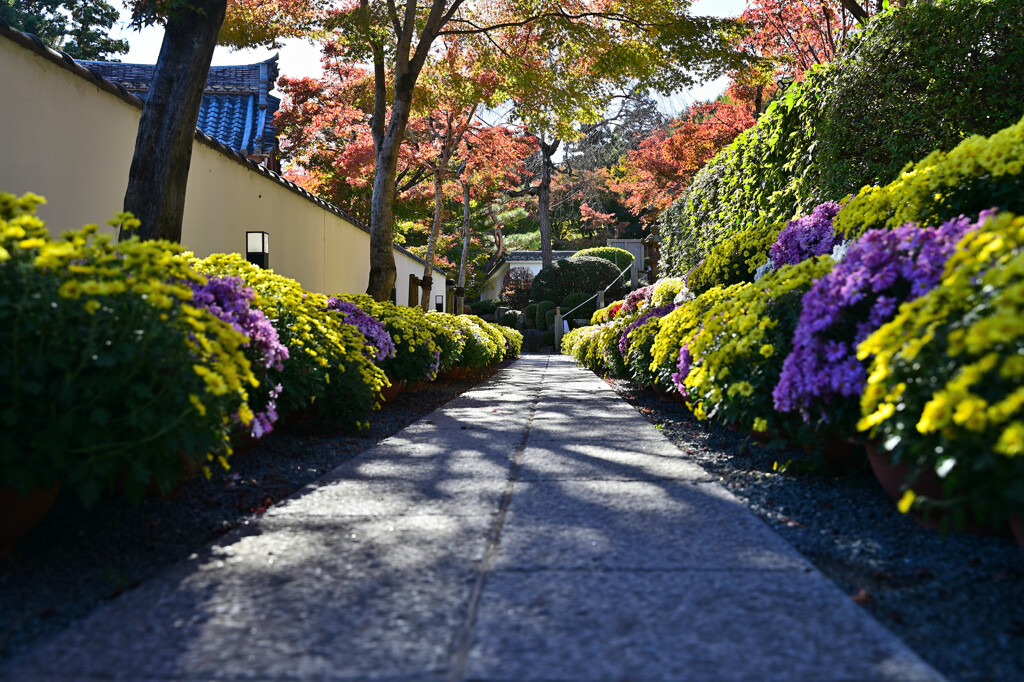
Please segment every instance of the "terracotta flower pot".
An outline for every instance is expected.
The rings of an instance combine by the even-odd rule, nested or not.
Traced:
[[[851,441],[843,437],[838,433],[833,431],[826,434],[823,445],[824,459],[830,470],[834,472],[844,472],[859,469],[864,466],[866,455],[865,449],[863,445]]]
[[[655,383],[650,387],[653,391],[662,402],[674,402],[675,400],[673,392],[660,386]]]
[[[443,370],[438,373],[437,378],[438,381],[449,382],[458,378],[459,377],[458,373],[457,368],[452,368]]]
[[[877,443],[869,442],[864,445],[870,466],[876,478],[889,496],[894,500],[899,500],[903,494],[903,487],[911,473],[910,469],[905,463],[891,464],[888,453],[880,449]],[[945,499],[941,480],[933,471],[925,470],[918,477],[911,487],[916,494],[938,499]]]
[[[0,559],[6,557],[12,550],[16,541],[25,535],[41,521],[54,503],[62,483],[58,483],[50,489],[34,488],[29,491],[27,496],[22,496],[11,486],[0,489]]]
[[[426,384],[426,380],[420,380],[410,384],[406,382],[402,382],[400,392],[403,393],[413,393],[417,392]]]
[[[1009,525],[1012,533],[1019,547],[1024,551],[1024,512],[1019,512],[1009,520]]]
[[[876,442],[865,443],[869,463],[876,478],[893,501],[902,498],[904,486],[911,474],[910,468],[904,463],[892,464],[888,454],[880,449]],[[909,487],[915,494],[939,501],[946,499],[942,481],[932,469],[924,469]],[[990,522],[980,521],[971,509],[966,508],[967,520],[962,530],[970,533],[982,535],[1007,535],[1007,524],[994,525]],[[941,528],[948,513],[941,509],[932,510],[927,516],[912,509],[908,514],[921,525],[930,528]]]
[[[381,393],[382,401],[385,403],[394,401],[400,393],[405,383],[404,381],[391,381],[390,385],[382,388]]]

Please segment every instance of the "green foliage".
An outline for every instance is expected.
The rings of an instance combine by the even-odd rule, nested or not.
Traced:
[[[620,248],[606,246],[589,248],[578,251],[570,257],[571,260],[583,257],[593,257],[602,258],[611,262],[621,271],[631,264],[636,259],[630,252]]]
[[[615,282],[606,293],[606,298],[622,298],[628,291],[628,284],[621,279],[616,280],[620,272],[611,262],[602,258],[584,257],[556,261],[550,266],[541,270],[534,278],[530,294],[530,301],[560,301],[570,294],[577,293],[585,293],[591,295]]]
[[[739,285],[709,308],[700,327],[683,338],[691,357],[688,373],[675,379],[676,386],[682,383],[694,413],[699,419],[713,415],[723,421],[759,431],[796,431],[802,422],[798,415],[775,412],[772,392],[778,381],[783,361],[792,349],[792,337],[799,317],[801,298],[815,281],[832,270],[832,260],[828,255],[794,264],[786,265],[758,282]]]
[[[725,238],[713,247],[702,263],[690,273],[688,278],[689,288],[696,294],[700,294],[714,286],[726,286],[742,282],[751,282],[758,267],[767,261],[769,249],[777,237],[781,229],[782,225],[756,225]]]
[[[502,301],[499,299],[484,299],[470,304],[473,314],[479,316],[486,315],[490,315],[494,313],[498,307],[502,305]]]
[[[94,60],[108,60],[114,55],[127,52],[129,48],[128,42],[124,40],[113,40],[108,34],[118,20],[119,13],[117,8],[103,0],[0,0],[0,17],[8,22],[15,29],[35,35],[52,48],[64,51],[75,59]]]
[[[549,326],[547,322],[547,313],[554,310],[558,305],[552,301],[546,300],[537,304],[535,316],[535,328],[544,331],[548,330]]]
[[[151,482],[169,491],[187,471],[197,471],[216,458],[226,466],[232,416],[248,409],[245,389],[256,381],[241,346],[247,338],[207,311],[191,306],[192,293],[187,283],[206,281],[189,267],[178,246],[167,242],[129,240],[116,244],[91,225],[52,240],[43,222],[33,214],[42,199],[29,194],[19,199],[0,192],[0,384],[0,486],[12,485],[24,493],[33,486],[48,488],[61,480],[88,505],[107,489],[136,499]],[[117,222],[138,222],[123,213]]]
[[[457,316],[446,313],[441,313],[434,311],[429,311],[425,317],[426,321],[430,326],[434,341],[440,352],[438,367],[438,371],[447,371],[461,364],[466,343],[466,336],[458,326],[449,319]]]
[[[949,150],[971,134],[989,135],[1016,122],[1024,112],[1024,25],[1020,20],[1021,5],[1018,0],[945,0],[934,3],[919,3],[875,18],[867,31],[852,36],[840,59],[840,68],[832,69],[822,102],[822,114],[816,126],[815,162],[810,166],[807,179],[823,197],[839,199],[866,184],[884,184],[894,180],[906,161],[921,158],[934,149]]]
[[[651,387],[655,381],[655,375],[651,368],[654,342],[660,329],[662,317],[651,317],[648,321],[633,330],[629,335],[630,344],[624,361],[630,376],[637,384],[643,387]]]
[[[935,147],[949,149],[971,134],[991,134],[1021,118],[1024,89],[1024,25],[1019,20],[1019,4],[1014,0],[947,0],[934,3],[917,3],[879,16],[846,45],[833,63],[807,72],[805,81],[792,85],[782,98],[771,105],[758,121],[704,167],[684,194],[661,218],[662,266],[666,274],[682,276],[700,263],[723,237],[739,230],[787,221],[826,200],[838,201],[866,185],[891,182],[909,159],[922,158]]]
[[[516,328],[518,322],[518,318],[521,312],[517,310],[506,310],[504,313],[500,322],[502,326],[512,329]]]
[[[865,187],[841,209],[835,220],[836,231],[854,238],[871,228],[892,228],[912,221],[921,224],[939,224],[950,218],[963,214],[974,216],[981,210],[994,207],[1024,212],[1024,118],[990,137],[972,136],[947,153],[936,150],[917,163],[907,165],[899,178],[884,187]]]
[[[523,311],[526,329],[537,329],[536,319],[538,304],[533,303],[526,306]]]
[[[564,316],[570,317],[573,319],[589,319],[596,311],[596,299],[591,300],[577,309],[578,306],[594,296],[594,294],[588,294],[583,292],[568,295],[562,299],[560,306]]]
[[[367,417],[376,407],[380,391],[386,380],[384,372],[363,354],[364,339],[354,326],[339,324],[336,314],[326,311],[328,297],[304,290],[297,281],[248,263],[238,254],[215,254],[194,263],[195,268],[208,275],[239,276],[255,293],[253,306],[263,311],[278,332],[280,341],[289,348],[289,358],[280,374],[274,375],[284,389],[277,403],[281,415],[306,409],[312,404],[323,414],[329,415],[348,428],[365,427]]]
[[[499,326],[496,330],[505,337],[506,348],[505,357],[506,360],[516,358],[520,356],[523,340],[523,335],[517,330],[504,326]]]

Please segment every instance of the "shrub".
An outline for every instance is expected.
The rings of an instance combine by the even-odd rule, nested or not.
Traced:
[[[655,315],[648,318],[629,333],[629,342],[624,360],[631,378],[639,385],[643,387],[649,387],[653,385],[655,380],[655,375],[651,369],[654,342],[660,329],[662,317]]]
[[[429,311],[425,317],[426,322],[430,326],[432,335],[440,353],[438,364],[439,371],[447,371],[461,364],[466,343],[466,334],[453,318],[458,316],[443,312]]]
[[[285,415],[314,405],[321,414],[329,415],[347,428],[366,427],[367,417],[376,407],[381,389],[387,381],[384,373],[366,351],[366,337],[353,325],[343,324],[338,313],[327,311],[329,297],[305,291],[298,282],[247,262],[238,254],[215,254],[192,263],[200,271],[214,276],[239,276],[254,293],[253,305],[265,313],[276,329],[282,343],[288,347],[289,358],[280,374],[271,374],[271,380],[281,384],[283,389],[278,400],[279,411]]]
[[[480,369],[501,361],[504,357],[506,350],[506,338],[498,330],[498,326],[489,324],[476,316],[468,315],[452,316],[448,322],[460,329],[465,339],[465,343],[458,366],[474,369]]]
[[[505,274],[502,285],[501,302],[512,309],[522,309],[529,301],[529,295],[534,276],[533,272],[529,269],[524,267],[512,267]]]
[[[470,305],[474,315],[480,316],[485,315],[492,315],[503,302],[499,299],[484,299],[471,304]]]
[[[537,310],[538,304],[534,303],[526,306],[523,311],[525,323],[525,327],[528,329],[537,329],[536,320]]]
[[[337,295],[338,299],[353,302],[365,312],[378,320],[388,332],[393,340],[396,348],[396,356],[379,361],[378,365],[392,381],[405,381],[409,383],[434,379],[438,371],[441,352],[432,335],[432,326],[426,321],[426,312],[418,307],[399,306],[390,302],[377,302],[365,294],[353,295]]]
[[[807,423],[823,422],[840,433],[852,433],[859,413],[858,402],[866,376],[864,367],[856,357],[856,345],[894,316],[900,304],[924,294],[938,283],[944,264],[962,235],[972,227],[970,219],[958,218],[934,229],[908,225],[892,230],[872,230],[851,244],[844,259],[826,276],[818,280],[802,298],[800,317],[793,336],[793,349],[785,359],[779,381],[773,392],[775,407],[781,412],[799,411]]]
[[[589,320],[596,310],[596,299],[588,300],[593,298],[594,294],[588,295],[582,292],[568,295],[562,300],[560,306],[564,317],[571,317],[571,319],[585,319]]]
[[[682,276],[706,257],[722,237],[746,228],[787,221],[825,201],[838,201],[863,186],[893,182],[908,159],[921,158],[933,149],[951,149],[969,134],[990,135],[1016,121],[1021,113],[1019,101],[1024,87],[1024,34],[1017,0],[947,0],[937,3],[918,3],[875,17],[866,28],[850,40],[831,64],[808,71],[804,81],[794,84],[746,131],[698,172],[690,186],[661,217],[662,268],[667,274]],[[904,219],[932,225],[962,213],[969,215],[1002,202],[985,205],[969,204],[969,197],[949,201],[949,212],[933,216],[920,215]],[[1020,197],[1020,184],[1015,191],[1004,187],[1005,197],[977,192],[985,200]],[[845,235],[860,234],[843,229]]]
[[[967,503],[979,516],[999,519],[1024,508],[1024,387],[1024,218],[1004,213],[964,236],[946,265],[937,288],[901,307],[896,317],[866,338],[858,347],[858,359],[871,361],[869,377],[861,400],[861,419],[857,427],[877,440],[893,461],[909,465],[913,473],[929,468],[941,478],[947,498],[954,501],[957,521],[965,519],[961,505]],[[905,512],[915,500],[909,492],[900,507]]]
[[[815,127],[816,147],[806,182],[824,198],[839,199],[867,184],[885,184],[895,179],[908,159],[920,159],[934,149],[950,150],[969,135],[989,135],[1016,122],[1022,113],[1020,101],[1024,86],[1024,29],[1020,22],[1020,3],[1015,0],[946,0],[934,3],[918,3],[874,18],[867,29],[851,37],[830,77],[822,102],[822,113]],[[956,208],[944,216],[919,216],[913,220],[933,226],[962,213],[974,215],[992,205]]]
[[[381,322],[362,311],[355,303],[342,300],[336,297],[329,297],[328,301],[327,310],[338,314],[340,322],[355,326],[364,338],[364,352],[369,358],[378,362],[395,357],[396,353],[396,348],[391,336]]]
[[[615,281],[620,271],[610,262],[602,258],[581,257],[557,261],[537,274],[531,288],[530,301],[561,301],[571,293],[585,293],[589,295],[612,285],[606,294],[606,298],[620,298],[628,292],[628,285],[621,280]]]
[[[668,277],[657,280],[651,287],[649,306],[658,307],[671,303],[678,305],[686,301],[692,300],[694,296],[693,292],[689,290],[683,278],[677,278]]]
[[[692,337],[699,329],[708,311],[721,301],[729,298],[735,294],[742,285],[734,285],[730,287],[715,287],[676,308],[662,319],[659,330],[652,349],[652,359],[649,369],[654,378],[654,384],[664,389],[682,391],[683,387],[681,379],[687,375],[678,367],[684,353],[688,353],[687,345]]]
[[[520,356],[523,340],[523,335],[518,331],[505,326],[497,327],[497,331],[504,336],[506,346],[505,359],[512,359]]]
[[[810,214],[790,221],[780,233],[769,249],[769,257],[774,268],[789,264],[794,265],[812,257],[831,253],[839,241],[833,227],[833,221],[840,208],[839,204],[832,202],[826,202],[816,207]]]
[[[726,238],[712,248],[710,253],[700,265],[693,270],[685,280],[690,290],[695,294],[702,293],[715,286],[726,286],[737,283],[753,281],[757,268],[767,260],[769,248],[778,235],[778,228],[773,225],[751,227]]]
[[[259,438],[273,430],[273,424],[278,419],[276,399],[284,388],[274,379],[284,368],[284,363],[289,357],[288,348],[281,343],[276,330],[263,312],[252,306],[254,292],[238,277],[210,277],[206,283],[193,281],[188,283],[193,291],[193,303],[196,307],[207,310],[249,339],[243,344],[243,352],[259,384],[248,389],[248,403],[254,417],[245,429],[252,437]]]
[[[831,257],[824,256],[794,265],[788,265],[756,283],[743,284],[736,288],[731,296],[721,298],[707,311],[700,328],[686,339],[687,353],[681,355],[675,380],[678,388],[690,398],[692,410],[699,419],[711,416],[758,431],[796,431],[801,421],[774,411],[771,391],[778,382],[782,359],[788,355],[792,345],[791,339],[799,317],[801,296],[820,278],[832,269]]]
[[[535,323],[535,328],[543,331],[547,331],[549,326],[547,322],[547,315],[548,311],[552,310],[557,306],[554,302],[546,300],[537,304]]]
[[[584,257],[591,257],[602,258],[614,264],[619,272],[620,272],[633,263],[635,257],[627,250],[616,247],[610,247],[606,246],[583,249],[570,256],[571,261]]]
[[[640,328],[646,325],[653,319],[660,319],[676,308],[675,303],[670,303],[657,308],[648,308],[642,312],[637,312],[636,318],[624,325],[619,336],[618,345],[619,354],[628,368],[629,365],[628,358],[628,354],[632,341],[632,335]],[[650,342],[653,344],[653,337]]]
[[[522,313],[518,310],[513,309],[505,311],[500,322],[501,325],[508,328],[515,329],[518,323],[518,317]]]
[[[542,334],[541,346],[554,346],[554,335],[551,331],[547,331]]]
[[[936,150],[915,164],[908,164],[898,178],[884,187],[865,187],[841,209],[835,220],[836,230],[849,237],[856,237],[870,229],[884,227],[893,228],[908,222],[923,224],[937,224],[961,214],[972,215],[993,207],[1015,211],[1024,211],[1024,118],[1017,123],[987,138],[976,136],[967,139],[947,154]]]
[[[243,350],[246,337],[207,309],[196,307],[190,284],[204,284],[171,242],[129,240],[115,244],[91,225],[53,240],[34,210],[43,199],[30,194],[20,198],[0,193],[0,383],[0,486],[12,485],[24,494],[33,486],[48,488],[63,479],[65,488],[77,492],[85,504],[91,504],[105,488],[135,498],[153,481],[166,492],[187,472],[216,461],[226,466],[232,424],[249,425],[253,417],[245,396],[256,380]],[[131,216],[122,213],[114,223],[138,224]]]
[[[617,315],[622,308],[624,301],[615,301],[607,306],[596,311],[591,317],[591,324],[602,324],[611,320]]]

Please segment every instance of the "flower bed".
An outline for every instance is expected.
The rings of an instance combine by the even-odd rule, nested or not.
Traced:
[[[364,295],[329,297],[304,290],[296,281],[248,263],[236,254],[217,254],[198,260],[169,242],[128,240],[116,244],[91,225],[54,240],[34,213],[41,197],[0,194],[0,343],[4,350],[0,371],[5,390],[0,403],[0,488],[12,486],[21,493],[61,483],[89,505],[105,492],[137,498],[154,485],[165,493],[198,471],[210,476],[212,464],[228,468],[233,436],[261,437],[272,430],[278,417],[315,411],[353,432],[366,427],[389,380],[413,382],[433,380],[441,366],[483,370],[520,354],[522,334],[470,316],[455,316],[376,302]],[[114,223],[132,227],[137,221],[123,213]]]
[[[583,366],[678,395],[699,419],[713,419],[760,433],[783,434],[812,449],[830,441],[875,438],[893,463],[910,465],[899,510],[942,509],[942,523],[962,527],[966,521],[1003,522],[1024,510],[1024,277],[1024,218],[989,208],[1016,207],[1021,199],[1006,188],[1018,188],[1024,156],[1024,120],[988,138],[970,138],[948,154],[935,153],[908,169],[888,187],[866,189],[845,204],[822,203],[807,216],[790,221],[760,257],[768,261],[757,268],[748,260],[769,228],[743,232],[712,249],[707,261],[690,275],[698,275],[698,297],[653,310],[644,289],[595,313],[592,326],[569,333],[562,347]],[[917,477],[934,477],[943,493],[925,496],[926,485],[912,485]],[[966,205],[974,214],[952,215]]]

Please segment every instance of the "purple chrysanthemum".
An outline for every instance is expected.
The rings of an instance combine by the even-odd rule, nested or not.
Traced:
[[[251,306],[254,296],[252,289],[246,286],[240,277],[209,277],[206,284],[188,283],[193,292],[193,305],[205,309],[250,339],[245,346],[245,354],[262,385],[266,380],[268,370],[282,371],[284,361],[290,357],[287,347],[281,343],[277,331],[263,312]],[[272,424],[277,420],[276,399],[282,390],[279,384],[263,395],[255,394],[250,402],[255,416],[250,426],[251,435],[258,438],[272,430]]]
[[[672,374],[670,378],[673,384],[681,395],[686,396],[687,392],[684,382],[692,366],[692,357],[688,348],[688,344],[684,344],[680,349],[677,364],[677,372]]]
[[[630,343],[629,334],[634,330],[644,325],[651,319],[656,317],[660,318],[665,316],[676,308],[675,303],[671,303],[648,311],[635,321],[628,325],[621,334],[618,345],[621,356],[625,358],[629,348]]]
[[[353,303],[332,297],[328,301],[327,310],[340,313],[345,324],[354,325],[364,337],[367,348],[365,352],[370,359],[378,362],[395,356],[396,350],[393,340],[381,322],[366,313]]]
[[[812,257],[832,252],[835,245],[840,241],[835,234],[833,227],[833,220],[840,208],[839,204],[832,202],[825,202],[816,207],[810,214],[790,221],[782,231],[769,249],[769,255],[775,269],[787,264],[795,264]]]
[[[856,357],[857,345],[871,333],[894,317],[900,304],[923,295],[938,284],[946,261],[963,235],[989,216],[991,212],[983,212],[976,224],[963,216],[948,221],[937,228],[920,228],[910,223],[893,230],[870,230],[850,245],[845,258],[827,275],[815,283],[802,298],[800,315],[793,339],[793,350],[785,359],[779,382],[773,392],[775,408],[784,412],[799,410],[808,422],[811,418],[811,406],[817,404],[820,417],[826,420],[837,410],[827,405],[843,398],[855,398],[861,394],[866,377],[864,366]]]

